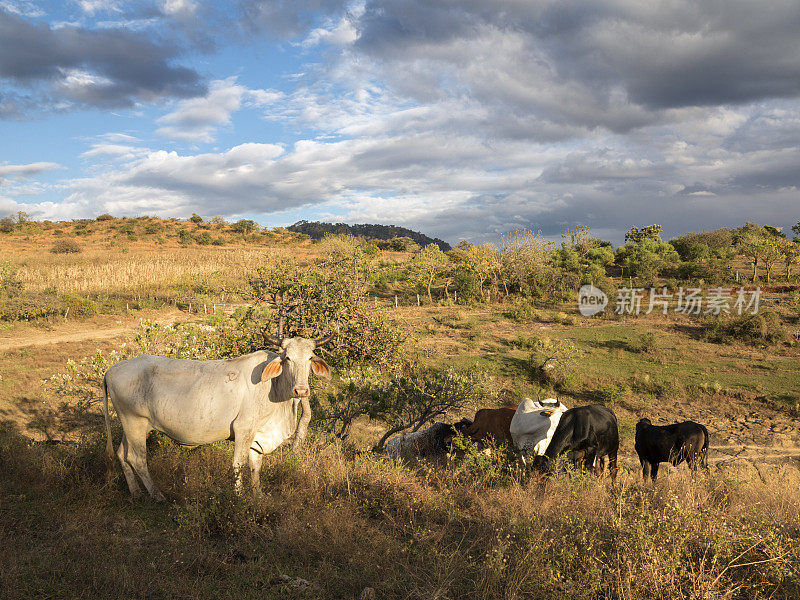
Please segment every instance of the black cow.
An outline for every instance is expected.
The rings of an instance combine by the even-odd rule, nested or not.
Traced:
[[[709,435],[707,429],[703,425],[690,421],[663,426],[654,426],[649,419],[642,419],[637,423],[635,438],[635,449],[639,457],[642,468],[642,473],[645,480],[650,476],[655,482],[660,462],[669,462],[675,467],[685,460],[694,474],[699,465],[708,471],[707,457],[709,441]]]
[[[565,454],[577,468],[591,468],[598,477],[602,475],[606,455],[609,460],[609,472],[612,479],[617,477],[617,457],[619,446],[617,419],[611,410],[601,405],[591,405],[569,409],[564,413],[540,462],[548,466],[560,455]]]

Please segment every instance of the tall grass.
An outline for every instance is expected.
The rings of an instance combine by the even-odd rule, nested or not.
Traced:
[[[107,485],[102,464],[102,437],[93,438],[75,446],[32,446],[8,427],[0,432],[1,513],[0,582],[6,598],[54,597],[355,598],[368,585],[382,598],[705,598],[796,598],[800,592],[800,497],[785,490],[797,490],[800,480],[797,469],[775,468],[767,480],[735,480],[718,473],[695,481],[675,473],[651,487],[624,473],[616,486],[575,473],[547,479],[497,480],[436,464],[405,465],[369,455],[352,456],[337,446],[315,445],[300,455],[280,451],[266,459],[262,480],[266,494],[262,501],[233,495],[228,443],[189,451],[158,437],[151,440],[151,472],[173,499],[167,506],[130,500],[121,477]],[[310,580],[315,586],[301,593],[280,576]]]
[[[19,267],[18,274],[26,290],[38,292],[53,288],[61,293],[94,294],[144,294],[152,292],[162,295],[178,286],[215,277],[217,282],[231,284],[244,283],[246,275],[269,258],[283,253],[280,249],[219,248],[213,247],[191,247],[187,248],[171,248],[167,251],[147,250],[133,250],[123,255],[116,250],[92,250],[79,255],[54,255],[46,254],[18,256],[15,261]]]

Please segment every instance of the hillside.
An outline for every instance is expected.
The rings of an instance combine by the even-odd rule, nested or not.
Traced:
[[[309,236],[313,239],[320,239],[329,234],[347,234],[374,240],[389,240],[400,237],[407,237],[423,247],[432,243],[438,245],[443,252],[451,249],[450,244],[438,238],[433,238],[418,232],[402,227],[392,225],[370,224],[358,224],[350,225],[343,223],[335,223],[311,222],[302,220],[286,228],[290,231],[304,234]]]

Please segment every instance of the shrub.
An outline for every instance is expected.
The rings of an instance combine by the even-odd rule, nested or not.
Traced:
[[[74,240],[66,239],[56,241],[50,249],[50,252],[54,254],[61,254],[78,253],[82,251],[82,247]]]
[[[57,297],[49,294],[38,294],[34,295],[24,294],[26,295],[2,299],[0,297],[0,321],[33,321],[46,318],[60,314],[64,310],[60,301]]]
[[[656,347],[656,340],[654,332],[647,332],[640,335],[633,340],[627,342],[626,346],[629,351],[637,353],[650,353],[654,351]]]
[[[180,229],[178,232],[178,236],[179,240],[182,245],[188,245],[194,243],[194,238],[192,234],[188,230],[184,229]]]
[[[510,319],[519,322],[541,321],[542,319],[540,311],[538,311],[530,301],[519,301],[505,313],[505,316]]]
[[[108,221],[115,220],[115,217],[110,214],[106,213],[102,214],[97,217],[96,216],[96,221]]]
[[[195,213],[194,212],[189,220],[194,223],[196,224],[203,223],[203,218],[199,215]]]
[[[24,284],[17,274],[17,270],[9,261],[0,262],[0,297],[4,296],[10,298],[18,296],[24,290]]]
[[[704,325],[703,337],[708,341],[716,343],[731,343],[739,341],[749,344],[776,343],[785,340],[787,335],[779,316],[771,311],[763,311],[757,314],[726,317],[720,315],[712,316],[707,318]]]
[[[244,234],[248,234],[259,229],[259,225],[255,221],[247,219],[242,219],[233,224],[232,228],[235,232]]]
[[[99,312],[97,303],[89,299],[73,294],[66,294],[62,296],[62,301],[64,306],[64,310],[69,310],[69,316],[89,316],[97,314]]]
[[[208,231],[204,231],[195,236],[195,240],[198,244],[203,245],[208,245],[212,243],[212,237]]]
[[[6,217],[0,220],[0,233],[10,233],[14,231],[15,227],[15,220],[11,217]]]

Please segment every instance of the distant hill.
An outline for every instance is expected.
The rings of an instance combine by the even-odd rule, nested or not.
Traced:
[[[288,227],[289,231],[306,234],[313,239],[320,239],[329,234],[349,234],[367,239],[388,240],[398,237],[406,237],[410,238],[423,247],[432,243],[437,244],[442,251],[448,251],[452,247],[446,242],[437,238],[432,238],[421,233],[402,227],[392,225],[370,224],[360,224],[350,225],[343,223],[335,223],[311,222],[303,220]]]

